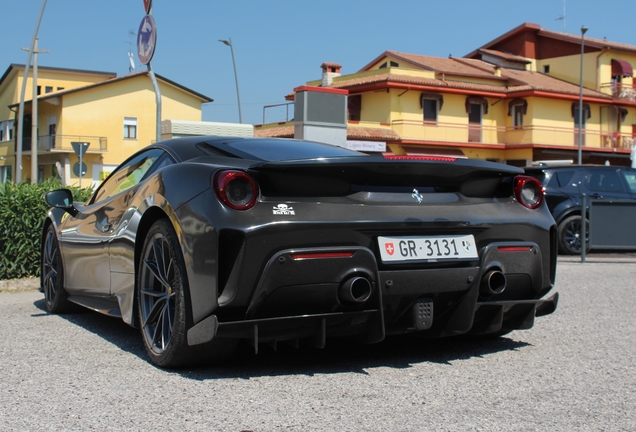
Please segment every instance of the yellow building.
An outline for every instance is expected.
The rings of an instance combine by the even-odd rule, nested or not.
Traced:
[[[322,63],[322,80],[306,82],[308,86],[320,86],[348,90],[348,139],[386,142],[387,150],[397,154],[426,154],[453,155],[500,161],[522,166],[538,160],[577,160],[579,128],[579,81],[581,36],[548,31],[535,24],[525,23],[462,58],[443,58],[389,51],[383,53],[354,74],[342,75],[340,64]],[[636,107],[632,65],[636,65],[636,46],[586,38],[584,55],[582,141],[583,162],[627,165],[636,130]],[[254,134],[264,136],[290,136],[290,124],[258,125]]]
[[[119,77],[115,73],[43,67],[38,67],[38,140],[31,140],[32,84],[32,73],[27,79],[27,91],[25,95],[25,119],[23,147],[22,178],[16,181],[26,181],[31,179],[31,166],[32,142],[37,142],[39,180],[54,176],[60,177],[65,185],[78,184],[79,161],[73,149],[73,143],[88,143],[87,152],[82,161],[86,166],[82,186],[98,183],[115,167],[134,152],[154,142],[156,138],[156,97],[147,70]],[[10,180],[15,174],[16,142],[15,117],[19,107],[20,93],[24,76],[24,65],[10,65],[0,80],[0,181]],[[207,97],[156,74],[162,98],[162,118],[171,118],[183,120],[201,121],[201,104],[213,101]]]

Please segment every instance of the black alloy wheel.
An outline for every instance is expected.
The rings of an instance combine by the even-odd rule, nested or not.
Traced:
[[[140,325],[146,350],[152,362],[161,367],[173,368],[199,363],[221,361],[233,353],[232,347],[227,343],[231,340],[214,340],[206,344],[189,346],[187,342],[187,330],[192,324],[186,297],[189,289],[184,259],[174,230],[168,219],[161,219],[152,225],[145,239],[140,262],[138,278],[138,298]]]
[[[558,228],[559,252],[564,254],[575,255],[581,254],[581,223],[582,219],[580,215],[574,215],[568,217],[562,221]],[[586,251],[589,251],[589,220],[586,219]]]
[[[63,287],[64,274],[63,269],[63,265],[58,241],[56,235],[54,226],[50,225],[46,232],[43,244],[41,256],[41,287],[45,297],[45,302],[47,310],[52,313],[63,313],[72,310],[72,304],[68,300],[68,294]]]

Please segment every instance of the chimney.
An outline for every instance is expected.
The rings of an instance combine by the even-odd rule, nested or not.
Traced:
[[[331,85],[334,77],[339,77],[341,74],[340,69],[341,71],[341,65],[336,63],[325,62],[321,65],[322,71],[322,86],[327,87]]]
[[[494,68],[494,75],[498,77],[500,77],[502,76],[501,71],[501,66],[497,65]]]

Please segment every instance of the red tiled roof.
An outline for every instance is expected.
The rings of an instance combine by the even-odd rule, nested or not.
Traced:
[[[294,126],[282,126],[262,128],[257,125],[254,129],[254,136],[259,137],[266,137],[289,138],[294,138]]]
[[[385,128],[379,128],[349,125],[347,128],[347,138],[354,140],[383,141],[400,141],[401,137],[391,129]],[[254,131],[254,136],[259,137],[294,138],[294,126],[283,126],[260,128],[257,126]]]
[[[487,43],[463,57],[475,57],[479,50],[487,49],[497,45],[524,32],[536,32],[539,36],[566,41],[579,45],[581,42],[581,35],[576,35],[543,29],[539,24],[526,22]],[[625,51],[636,53],[636,46],[620,43],[608,41],[604,39],[585,37],[585,46],[598,49],[609,48],[616,50]]]
[[[384,53],[366,66],[362,68],[360,72],[368,70],[383,57],[389,56],[407,63],[417,68],[437,72],[435,73],[464,76],[479,77],[498,79],[494,74],[494,66],[480,60],[459,58],[445,58],[404,53],[392,51],[385,51]]]
[[[501,58],[509,61],[528,64],[532,62],[524,57],[509,53],[495,50],[487,49],[479,49],[478,52]]]
[[[436,79],[389,73],[334,82],[330,87],[335,88],[345,88],[355,92],[355,87],[379,83],[397,83],[437,87],[443,92],[443,88],[464,90],[468,93],[472,91],[493,93],[497,96],[525,91],[542,91],[560,94],[579,95],[579,86],[541,73],[505,68],[501,68],[502,78],[508,81],[509,86],[482,84],[444,79]],[[609,95],[589,89],[583,88],[583,96],[605,99],[612,99]]]

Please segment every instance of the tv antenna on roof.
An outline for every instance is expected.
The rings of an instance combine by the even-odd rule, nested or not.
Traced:
[[[130,45],[131,49],[131,51],[128,51],[129,63],[129,73],[133,72],[135,68],[134,57],[132,50],[132,44],[133,46],[132,38],[136,36],[135,32],[131,30],[129,30],[129,41],[123,43],[126,43]]]
[[[556,20],[562,20],[563,22],[563,32],[566,33],[566,0],[564,0],[563,3],[563,15],[555,19]]]

